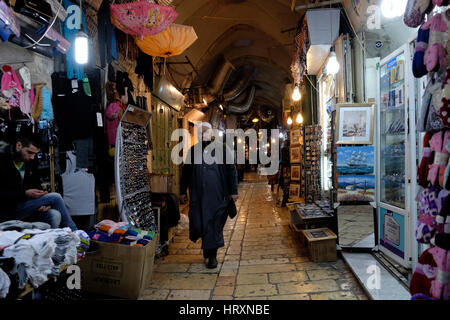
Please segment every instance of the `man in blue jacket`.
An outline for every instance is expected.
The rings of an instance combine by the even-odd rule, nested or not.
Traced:
[[[29,137],[18,137],[13,144],[0,143],[0,221],[14,220],[29,221],[38,221],[47,223],[53,228],[68,227],[73,231],[78,230],[75,224],[72,220],[65,206],[61,195],[57,193],[49,193],[39,189],[40,185],[38,180],[31,172],[29,165],[30,163],[40,151],[40,139],[36,134]]]

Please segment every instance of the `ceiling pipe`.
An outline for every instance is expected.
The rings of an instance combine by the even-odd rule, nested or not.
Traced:
[[[223,100],[227,102],[236,99],[248,86],[252,76],[253,76],[256,70],[253,66],[247,66],[244,71],[242,76],[239,81],[237,81],[235,85],[229,90],[223,94]]]
[[[245,113],[249,110],[253,103],[255,97],[256,91],[256,87],[253,85],[248,91],[248,93],[247,98],[245,102],[241,104],[237,104],[229,103],[228,104],[226,108],[229,113],[233,113],[240,114]]]
[[[220,60],[219,64],[214,73],[208,85],[208,90],[211,96],[215,96],[222,93],[224,87],[232,72],[235,68],[230,61],[223,57]]]
[[[328,6],[336,4],[342,3],[342,0],[328,0],[330,1],[325,1],[317,3],[306,5],[301,5],[295,6],[293,11],[296,12],[297,12],[303,9],[308,9],[320,7],[324,6]]]

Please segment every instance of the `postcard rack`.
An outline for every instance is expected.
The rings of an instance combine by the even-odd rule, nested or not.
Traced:
[[[301,172],[304,183],[301,184],[301,194],[304,194],[305,203],[312,203],[315,201],[322,199],[321,176],[321,156],[322,134],[322,127],[319,125],[312,125],[303,127],[303,155]]]

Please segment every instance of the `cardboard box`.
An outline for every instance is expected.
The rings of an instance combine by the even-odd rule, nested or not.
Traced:
[[[337,260],[336,241],[337,237],[330,229],[326,228],[320,228],[318,229],[302,230],[301,232],[307,244],[309,255],[310,260],[314,262],[329,262]]]
[[[137,299],[142,296],[143,292],[148,286],[151,280],[153,268],[156,245],[158,241],[158,237],[156,236],[148,245],[141,247],[137,247],[101,242],[97,242],[100,246],[100,250],[91,254],[87,254],[85,258],[78,263],[81,269],[82,275],[82,289],[91,292],[114,297]]]

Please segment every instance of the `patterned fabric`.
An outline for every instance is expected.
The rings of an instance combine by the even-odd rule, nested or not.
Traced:
[[[443,300],[450,300],[450,251],[440,247],[436,246],[428,251],[432,254],[437,266],[436,278],[431,282],[431,288],[430,290],[433,298]]]
[[[424,20],[425,14],[431,12],[434,6],[431,0],[408,0],[406,8],[404,15],[404,22],[408,27],[415,28],[419,26]]]
[[[431,187],[433,188],[425,189],[420,193],[419,208],[419,213],[416,232],[416,240],[421,243],[430,243],[431,239],[432,239],[436,232],[436,225],[435,218],[438,214],[438,208],[439,192],[437,188]]]

